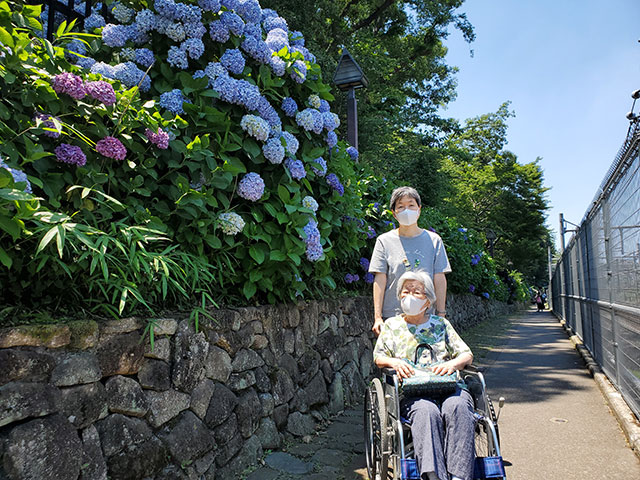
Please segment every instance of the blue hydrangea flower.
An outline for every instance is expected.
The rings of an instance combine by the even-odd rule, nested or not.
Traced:
[[[92,13],[91,15],[84,20],[84,27],[86,31],[90,32],[97,28],[103,28],[106,24],[104,17],[101,15],[96,13]]]
[[[289,41],[287,33],[283,30],[278,28],[268,32],[265,42],[275,53],[286,47],[289,48]]]
[[[206,27],[200,22],[193,22],[189,23],[184,23],[184,27],[187,38],[196,38],[201,39],[207,31]]]
[[[351,146],[349,146],[346,150],[347,154],[348,153],[352,160],[357,160],[359,156],[359,152],[358,151],[355,147]]]
[[[128,39],[128,30],[126,26],[121,25],[107,24],[102,31],[102,39],[105,44],[110,47],[123,47],[126,43]]]
[[[209,24],[209,29],[210,37],[215,41],[222,43],[224,43],[228,41],[230,37],[230,31],[220,20],[216,20]]]
[[[313,109],[308,108],[297,113],[295,119],[297,124],[306,130],[311,131],[314,127],[314,120]]]
[[[496,286],[499,285],[500,282],[496,279],[494,279],[494,283]]]
[[[470,284],[469,287],[469,291],[472,293],[476,292],[475,291],[475,286],[472,284]]]
[[[258,109],[260,103],[261,97],[259,88],[245,80],[242,79],[237,81],[237,102],[248,110],[250,111]]]
[[[198,5],[205,11],[210,11],[215,13],[219,12],[221,8],[221,4],[220,0],[198,0]]]
[[[18,169],[15,169],[8,166],[0,156],[0,168],[3,168],[10,172],[12,176],[15,183],[19,183],[23,182],[25,183],[24,192],[28,193],[32,193],[32,187],[30,182],[27,177],[26,173]]]
[[[127,35],[129,40],[131,40],[134,44],[138,46],[150,43],[150,38],[147,33],[140,31],[137,27],[135,23],[131,25],[125,25]]]
[[[302,203],[303,207],[307,208],[313,211],[314,213],[318,211],[319,205],[315,199],[313,197],[309,196],[305,196],[302,201]]]
[[[285,156],[285,149],[282,145],[280,138],[271,138],[263,145],[262,149],[264,157],[272,164],[280,164],[283,160]]]
[[[281,77],[285,75],[286,71],[286,63],[279,57],[274,55],[270,59],[269,64],[272,70],[275,75]]]
[[[140,48],[135,50],[134,58],[134,62],[146,69],[152,65],[156,61],[153,53],[150,49],[144,48]]]
[[[285,142],[285,148],[288,155],[293,157],[297,153],[299,146],[299,142],[294,135],[284,130],[281,134],[281,138],[283,138]]]
[[[368,259],[364,257],[361,257],[359,261],[360,265],[364,271],[368,271],[370,263]]]
[[[265,187],[264,181],[259,174],[252,172],[245,175],[239,182],[237,191],[239,196],[246,199],[254,202],[259,200],[263,196]]]
[[[91,67],[91,73],[99,74],[107,78],[115,78],[115,71],[114,67],[110,65],[103,62],[95,62]]]
[[[156,11],[161,15],[167,18],[174,20],[179,20],[178,9],[176,3],[172,0],[155,0],[154,5]]]
[[[290,33],[290,42],[292,46],[303,47],[305,44],[305,40],[302,33],[299,31],[293,31],[291,32]]]
[[[347,273],[344,278],[346,284],[357,282],[360,279],[358,274],[351,274]]]
[[[266,141],[269,136],[270,127],[267,121],[257,116],[253,115],[245,115],[242,119],[240,124],[241,128],[245,131],[251,136],[261,141]]]
[[[337,145],[338,139],[337,134],[333,131],[329,131],[326,136],[326,141],[327,145],[331,148],[336,146]]]
[[[325,113],[330,112],[330,106],[329,102],[323,99],[320,100],[320,105],[318,108],[318,109],[321,113]]]
[[[281,107],[284,112],[287,116],[291,117],[295,116],[298,110],[298,108],[297,104],[293,98],[289,97],[285,97],[283,100]]]
[[[281,17],[277,16],[270,16],[263,21],[263,26],[265,31],[269,32],[275,29],[280,29],[287,33],[288,31],[288,25],[285,19]]]
[[[313,94],[308,97],[307,103],[307,105],[318,110],[321,104],[321,100],[320,98],[317,94]]]
[[[203,78],[207,77],[207,76],[204,70],[198,70],[193,73],[192,78],[196,79]]]
[[[166,35],[172,40],[176,42],[182,42],[186,37],[186,33],[184,27],[181,23],[173,23],[166,27]]]
[[[333,173],[329,173],[326,177],[327,184],[332,188],[341,196],[344,194],[344,187],[341,183],[338,177]]]
[[[166,30],[169,26],[173,24],[173,21],[169,18],[160,15],[155,17],[155,23],[154,27],[157,32],[161,34],[166,34]]]
[[[205,68],[204,72],[210,80],[212,82],[220,76],[228,77],[228,73],[224,66],[218,62],[210,62]]]
[[[372,273],[369,272],[364,275],[364,281],[369,284],[371,284],[373,283],[375,278],[373,273]]]
[[[112,10],[112,14],[114,18],[123,24],[129,23],[133,18],[134,10],[119,2],[115,4]]]
[[[241,17],[235,13],[229,11],[225,11],[220,15],[220,20],[227,29],[232,33],[237,36],[242,36],[244,30],[245,24]]]
[[[319,243],[321,238],[317,222],[310,218],[307,224],[303,229],[305,235],[304,240],[306,244],[313,243]]]
[[[471,265],[476,265],[480,262],[481,258],[481,255],[479,254],[475,254],[471,255]]]
[[[303,164],[300,160],[292,159],[288,159],[285,163],[287,167],[292,178],[296,180],[306,177],[306,171]]]
[[[248,55],[258,62],[263,64],[269,62],[271,58],[272,54],[271,50],[264,41],[260,38],[249,35],[244,38],[246,39],[242,42],[241,47]],[[246,30],[245,33],[246,36]]]
[[[136,15],[135,23],[138,30],[142,32],[148,32],[154,30],[156,27],[156,16],[150,9],[144,9],[139,12]]]
[[[489,299],[490,297],[489,293],[487,292],[483,292],[482,295],[485,299]]]
[[[126,47],[128,48],[123,48],[119,53],[120,60],[125,61],[134,61],[135,59],[135,49]]]
[[[376,237],[377,235],[376,231],[375,230],[372,226],[368,226],[367,229],[366,233],[368,239],[372,239]],[[329,174],[332,175],[334,174]]]
[[[188,69],[188,60],[186,51],[179,47],[175,46],[171,46],[168,53],[167,61],[171,66],[176,67],[182,69]]]
[[[306,80],[307,68],[304,62],[300,60],[296,60],[293,65],[291,73],[291,78],[297,83],[302,83]]]
[[[166,92],[160,95],[159,105],[164,108],[176,114],[180,114],[184,113],[183,103],[189,101],[184,96],[181,90],[175,89],[169,92]]]
[[[85,69],[91,69],[94,64],[96,63],[95,59],[88,57],[84,57],[82,58],[78,58],[76,62],[76,65]]]
[[[324,177],[327,171],[327,164],[325,160],[321,157],[319,157],[315,159],[311,165],[312,170],[316,175],[320,177]]]
[[[313,109],[311,109],[310,108],[313,119],[313,124],[312,131],[317,134],[321,134],[323,130],[324,126],[324,122],[322,114],[317,110]]]
[[[186,40],[180,45],[182,50],[186,51],[189,57],[196,60],[200,58],[204,52],[204,44],[201,39],[197,38],[190,38]]]
[[[324,253],[323,248],[320,243],[308,243],[306,249],[306,255],[308,260],[313,262],[317,261],[321,259]]]
[[[335,117],[333,113],[329,112],[323,112],[325,113],[321,113],[323,121],[323,125],[326,130],[329,131],[333,131],[337,126],[335,123]]]
[[[227,49],[220,59],[220,63],[231,73],[238,74],[242,74],[245,66],[245,61],[244,57],[241,52],[237,49]]]
[[[202,17],[202,9],[197,6],[193,5],[189,5],[182,3],[177,3],[177,16],[183,23],[188,24],[197,23],[201,21]]]
[[[228,103],[235,104],[239,103],[239,92],[238,88],[239,84],[237,80],[228,76],[224,76],[220,75],[212,83],[212,88],[220,94],[220,99]]]
[[[221,5],[225,7],[228,10],[235,10],[238,6],[238,0],[221,0]]]
[[[276,110],[263,95],[259,100],[257,109],[260,116],[268,122],[271,127],[276,129],[281,128],[281,120]]]
[[[262,20],[263,22],[269,18],[273,17],[277,17],[279,16],[277,12],[275,10],[267,8],[262,10]]]
[[[232,212],[227,213],[223,213],[218,216],[218,224],[222,230],[226,235],[235,235],[241,232],[245,226],[245,223],[241,216]]]
[[[150,87],[150,81],[149,77],[145,75],[145,72],[141,70],[132,62],[125,62],[114,66],[113,69],[114,78],[120,81],[128,87],[132,87],[140,84],[140,89],[144,91],[148,90]]]
[[[259,23],[262,18],[262,10],[258,1],[256,0],[239,0],[238,4],[236,8],[236,12],[243,18],[245,22],[253,24]]]

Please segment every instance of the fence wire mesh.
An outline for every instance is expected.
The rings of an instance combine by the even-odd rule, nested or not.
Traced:
[[[552,310],[556,316],[564,320],[574,333],[579,336],[608,377],[621,393],[635,414],[640,420],[640,122],[631,125],[626,139],[601,185],[591,206],[554,268],[551,285]]]

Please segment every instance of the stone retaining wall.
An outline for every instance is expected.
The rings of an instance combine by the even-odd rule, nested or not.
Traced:
[[[198,334],[188,320],[179,316],[155,320],[154,349],[142,335],[147,322],[133,318],[101,323],[82,321],[59,325],[8,328],[0,330],[0,478],[17,479],[231,479],[262,456],[263,450],[280,448],[285,438],[309,436],[333,414],[360,400],[372,367],[371,356],[374,339],[370,331],[372,312],[370,298],[350,298],[306,303],[213,311],[217,322],[201,322]],[[456,328],[464,328],[496,313],[507,313],[508,306],[470,296],[450,297],[448,310]]]

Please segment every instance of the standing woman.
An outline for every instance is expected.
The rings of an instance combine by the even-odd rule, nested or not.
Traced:
[[[401,314],[400,302],[395,294],[398,280],[406,271],[423,271],[432,278],[435,288],[436,297],[435,314],[442,317],[446,317],[446,297],[447,283],[445,274],[451,272],[450,266],[442,239],[435,233],[420,228],[417,224],[421,209],[421,200],[417,191],[411,187],[399,187],[391,193],[390,208],[399,225],[397,229],[384,233],[377,238],[368,271],[374,274],[373,292],[374,310],[374,323],[372,330],[378,335],[385,319]]]

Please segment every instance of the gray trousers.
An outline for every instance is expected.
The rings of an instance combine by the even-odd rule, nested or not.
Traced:
[[[428,479],[427,472],[434,472],[440,480],[447,480],[450,474],[465,480],[472,480],[473,476],[474,456],[474,432],[475,420],[473,414],[473,401],[471,395],[466,391],[458,387],[457,391],[444,399],[433,400],[426,398],[406,398],[401,403],[401,415],[411,421],[411,430],[418,469],[423,479]]]

